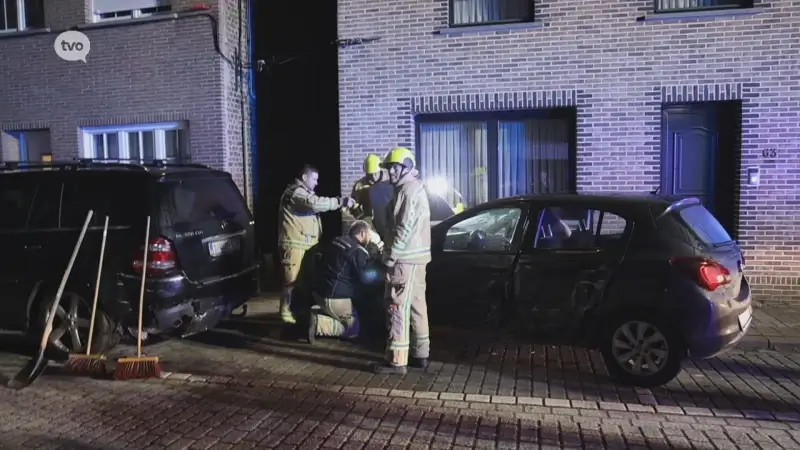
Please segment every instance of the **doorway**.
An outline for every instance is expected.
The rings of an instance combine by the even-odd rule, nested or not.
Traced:
[[[742,106],[741,101],[722,101],[663,105],[662,109],[661,180],[660,191],[668,195],[699,198],[707,209],[712,212],[734,239],[738,239],[738,210],[740,185]]]

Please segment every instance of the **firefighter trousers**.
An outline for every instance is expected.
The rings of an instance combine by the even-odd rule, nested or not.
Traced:
[[[426,265],[420,264],[397,264],[390,271],[389,281],[386,286],[387,310],[387,325],[389,333],[387,345],[387,359],[390,364],[396,366],[407,366],[409,357],[427,359],[430,351],[429,329],[426,296]]]
[[[315,336],[332,337],[355,337],[358,333],[358,327],[357,318],[351,298],[325,298],[313,292],[314,303],[320,308],[315,314],[317,318]]]
[[[281,253],[282,279],[282,287],[280,309],[281,319],[287,323],[294,323],[296,322],[291,310],[292,293],[298,278],[301,266],[306,250],[304,249],[287,247],[280,249]]]

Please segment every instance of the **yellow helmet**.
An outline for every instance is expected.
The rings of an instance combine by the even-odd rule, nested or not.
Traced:
[[[410,169],[415,167],[416,165],[414,153],[409,149],[402,147],[396,147],[389,151],[384,159],[383,164],[385,166],[390,166],[394,164],[399,164],[406,165]]]
[[[380,171],[381,160],[379,156],[371,154],[366,157],[364,161],[363,166],[364,173],[368,175],[376,173]]]

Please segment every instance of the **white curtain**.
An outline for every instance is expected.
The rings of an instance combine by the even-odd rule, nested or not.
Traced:
[[[523,20],[529,17],[533,2],[530,0],[452,0],[452,10],[450,13],[453,24],[458,25]]]
[[[430,123],[420,124],[420,159],[419,163],[421,175],[425,181],[440,177],[446,180],[449,186],[459,192],[462,199],[450,188],[446,198],[452,206],[460,200],[469,206],[488,201],[488,174],[487,170],[488,158],[487,124],[480,122],[468,122],[464,123]]]
[[[529,119],[522,121],[500,121],[498,132],[498,195],[502,198],[516,195],[529,194],[568,192],[570,188],[569,177],[570,168],[569,161],[569,129],[567,120],[551,119]]]
[[[742,0],[657,0],[657,11],[671,11],[694,10],[727,7],[736,6]]]

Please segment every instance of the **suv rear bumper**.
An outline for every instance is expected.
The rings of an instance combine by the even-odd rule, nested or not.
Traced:
[[[258,266],[253,266],[237,274],[200,283],[191,281],[181,274],[167,278],[147,280],[145,287],[145,304],[144,327],[148,332],[158,334],[171,334],[184,336],[204,331],[214,327],[234,310],[256,295],[258,289],[257,270]],[[124,320],[126,325],[136,326],[141,278],[134,275],[120,274],[118,278],[120,288],[120,300],[130,305],[130,312]]]

